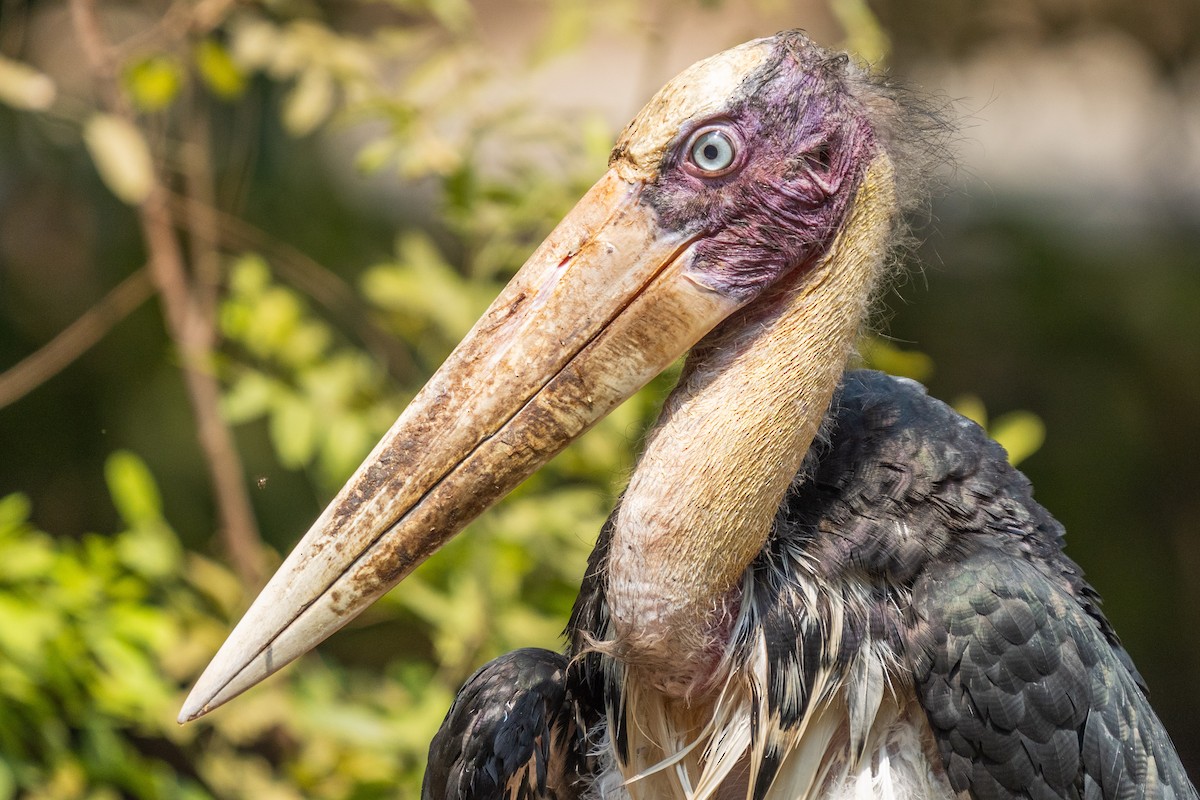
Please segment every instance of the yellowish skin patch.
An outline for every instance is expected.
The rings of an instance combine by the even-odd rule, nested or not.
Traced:
[[[687,122],[717,115],[728,106],[730,98],[747,78],[755,73],[772,54],[771,40],[762,39],[749,42],[698,62],[683,71],[664,86],[628,125],[616,144],[611,166],[620,174],[630,180],[644,179],[656,172],[669,146]]]

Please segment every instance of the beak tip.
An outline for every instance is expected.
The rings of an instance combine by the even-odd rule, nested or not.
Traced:
[[[183,703],[177,717],[177,722],[181,725],[194,721],[208,714],[241,692],[239,691],[229,691],[229,679],[221,680],[221,672],[214,668],[214,664],[210,664],[197,680]],[[214,663],[219,659],[219,652],[218,658],[214,658]]]
[[[182,725],[195,720],[207,714],[212,708],[209,702],[201,700],[196,694],[195,688],[184,702],[177,718],[177,723]]]

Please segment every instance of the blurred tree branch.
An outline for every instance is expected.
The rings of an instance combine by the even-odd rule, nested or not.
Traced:
[[[284,280],[321,305],[337,318],[340,324],[355,335],[369,351],[387,365],[389,374],[395,377],[411,377],[419,372],[412,358],[399,339],[380,328],[370,317],[371,310],[354,289],[336,273],[286,241],[279,239],[248,222],[192,195],[173,194],[171,199],[175,213],[197,221],[191,231],[192,235],[212,236],[211,243],[235,250],[258,252],[268,257],[272,269]]]
[[[148,192],[135,209],[149,256],[149,273],[162,301],[166,327],[179,352],[189,400],[196,420],[197,435],[206,460],[218,512],[220,532],[230,558],[243,584],[250,588],[259,584],[264,571],[262,546],[246,487],[242,465],[231,431],[220,414],[220,386],[213,370],[213,350],[216,334],[211,306],[190,282],[185,257],[176,234],[169,193],[155,165],[151,165]],[[94,0],[70,0],[72,22],[83,53],[94,75],[102,106],[137,129],[138,121],[121,90],[111,48],[107,41]],[[192,220],[198,227],[193,242],[203,242],[204,221]],[[193,254],[206,264],[211,256],[202,249]],[[190,180],[187,187],[194,190],[196,181]],[[196,279],[203,282],[204,269]]]
[[[146,269],[142,268],[123,280],[97,303],[42,347],[0,374],[0,408],[11,405],[60,372],[103,338],[113,326],[146,301],[153,294],[153,284]]]
[[[125,40],[115,45],[115,49],[126,55],[144,49],[153,47],[164,48],[190,35],[203,35],[222,25],[237,0],[175,0],[162,15],[157,24],[134,34]]]

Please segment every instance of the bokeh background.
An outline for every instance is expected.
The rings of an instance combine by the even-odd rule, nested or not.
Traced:
[[[173,719],[185,691],[261,582],[538,240],[601,171],[616,133],[657,87],[691,61],[755,36],[800,26],[825,45],[848,48],[948,102],[959,127],[913,265],[888,296],[865,354],[871,363],[921,378],[934,392],[986,423],[1033,480],[1039,499],[1067,526],[1070,552],[1097,586],[1193,776],[1200,768],[1200,242],[1200,6],[1192,0],[885,0],[584,2],[580,0],[145,1],[0,2],[0,746],[0,797],[416,797],[426,745],[459,683],[487,658],[521,645],[555,646],[594,537],[628,474],[634,449],[670,376],[618,411],[316,654],[207,719],[180,729]]]

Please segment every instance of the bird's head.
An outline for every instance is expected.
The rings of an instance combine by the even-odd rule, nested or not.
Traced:
[[[882,152],[876,142],[873,121],[854,90],[858,75],[846,55],[831,55],[813,46],[803,35],[795,32],[751,42],[693,65],[667,84],[628,126],[615,147],[609,166],[641,189],[641,202],[662,229],[679,233],[695,244],[688,256],[687,274],[705,287],[745,304],[796,268],[814,262],[832,242],[865,171]]]
[[[613,152],[609,170],[540,246],[333,500],[268,584],[197,683],[179,718],[192,719],[223,703],[306,651],[357,615],[476,516],[741,308],[748,315],[779,286],[817,268],[839,246],[879,262],[877,236],[857,247],[846,222],[867,194],[875,199],[867,213],[873,232],[895,227],[894,172],[884,140],[894,102],[843,56],[832,56],[792,31],[743,45],[695,64],[664,87],[626,129]]]

